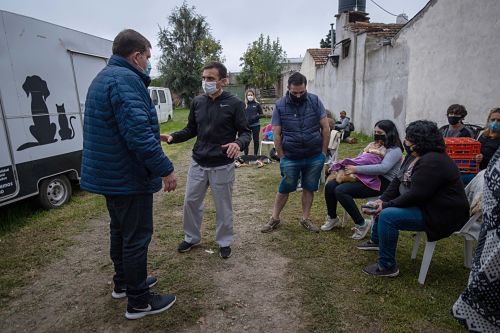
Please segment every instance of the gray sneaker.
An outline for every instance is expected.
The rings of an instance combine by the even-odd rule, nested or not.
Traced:
[[[325,221],[325,223],[321,226],[321,230],[325,231],[329,231],[336,227],[340,226],[342,224],[338,217],[334,218],[330,218],[330,217],[328,214]]]
[[[270,217],[269,221],[261,228],[261,232],[263,233],[267,233],[272,231],[278,227],[281,221],[279,220],[281,219],[275,219],[272,217]]]
[[[355,225],[352,229],[354,232],[352,236],[351,237],[352,239],[359,240],[363,239],[368,233],[371,229],[372,224],[371,220],[365,220],[365,224],[363,226]]]
[[[379,245],[375,243],[370,240],[366,241],[357,245],[357,248],[361,250],[370,251],[379,251]]]
[[[307,230],[311,232],[315,232],[317,233],[321,230],[315,225],[314,225],[310,219],[301,219],[300,224]]]

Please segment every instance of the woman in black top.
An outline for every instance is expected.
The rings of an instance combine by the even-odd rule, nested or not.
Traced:
[[[476,160],[480,165],[480,170],[486,169],[490,160],[496,151],[500,146],[500,108],[493,108],[489,113],[486,124],[485,130],[478,139],[481,144],[481,153],[476,156]]]
[[[256,100],[255,91],[252,89],[248,89],[245,94],[245,113],[249,126],[252,131],[252,136],[254,144],[254,155],[258,154],[259,143],[260,129],[260,124],[259,119],[264,117],[262,109],[260,105]],[[248,155],[249,150],[248,145],[244,152],[245,155]]]
[[[410,123],[406,129],[405,148],[407,152],[407,156],[397,176],[378,200],[374,204],[376,214],[380,213],[374,224],[370,241],[360,244],[357,248],[365,250],[379,250],[379,257],[378,262],[363,268],[364,272],[371,275],[393,277],[399,274],[395,259],[399,230],[420,231],[426,231],[428,241],[435,241],[447,237],[462,227],[467,221],[469,217],[469,206],[460,177],[459,171],[456,165],[445,152],[445,146],[443,138],[434,122],[421,120]]]

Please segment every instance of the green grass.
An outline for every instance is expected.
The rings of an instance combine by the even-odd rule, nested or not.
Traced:
[[[296,193],[291,195],[282,215],[283,225],[277,232],[264,236],[259,233],[254,237],[267,237],[266,247],[289,259],[287,275],[291,276],[290,292],[301,296],[303,318],[308,332],[372,331],[393,332],[456,332],[462,330],[450,314],[450,308],[467,283],[468,272],[463,266],[463,238],[451,237],[437,243],[425,286],[420,286],[417,281],[422,255],[422,245],[416,261],[409,260],[413,238],[412,232],[402,232],[398,246],[397,260],[401,273],[396,279],[379,279],[363,274],[360,269],[376,260],[376,253],[368,253],[355,249],[356,242],[350,239],[352,222],[348,220],[348,226],[332,232],[316,234],[305,232],[297,222],[301,212],[300,195]],[[177,331],[195,324],[205,313],[206,305],[214,294],[214,282],[207,278],[210,270],[223,264],[218,256],[175,255],[176,247],[182,236],[182,209],[187,158],[194,143],[190,142],[172,145],[162,144],[166,153],[175,164],[179,180],[179,189],[162,197],[154,212],[155,233],[149,257],[151,273],[161,276],[158,289],[175,293],[179,300],[169,316],[155,316],[140,323],[141,330],[151,331]],[[76,190],[71,202],[58,210],[44,211],[29,203],[25,202],[1,208],[0,217],[0,306],[6,305],[13,298],[12,291],[26,283],[35,272],[61,257],[68,246],[74,244],[73,235],[84,232],[91,217],[107,218],[103,197]],[[123,304],[110,301],[100,304],[96,313],[91,312],[74,323],[74,331],[100,331],[99,322],[113,322],[120,326],[123,320],[115,315],[122,312]],[[272,202],[279,180],[278,164],[273,164],[255,178],[254,187]],[[355,133],[358,144],[340,144],[340,158],[356,156],[368,142],[369,137]],[[183,128],[187,122],[188,110],[176,110],[172,121],[161,125],[161,133],[169,133]],[[204,237],[206,246],[214,248],[214,208],[209,203],[206,208]],[[321,224],[326,213],[322,188],[315,196],[312,215],[316,224]],[[267,209],[262,216],[269,216]],[[338,213],[343,213],[339,205]]]

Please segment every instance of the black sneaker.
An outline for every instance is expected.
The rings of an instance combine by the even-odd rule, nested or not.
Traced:
[[[396,277],[399,273],[399,269],[395,265],[393,268],[389,269],[383,268],[378,265],[378,263],[374,263],[363,268],[363,272],[364,272],[369,275],[385,277]]]
[[[201,244],[200,243],[196,243],[196,244],[189,243],[185,241],[183,241],[179,244],[178,248],[178,252],[182,253],[190,251],[191,249],[192,248],[197,246]]]
[[[112,298],[116,299],[120,299],[126,297],[126,287],[122,287],[118,286],[115,285],[114,289],[112,293]],[[157,278],[152,276],[148,276],[146,279],[146,283],[148,286],[150,288],[157,284],[158,280]]]
[[[370,251],[378,251],[379,249],[379,245],[370,240],[366,241],[357,245],[357,248],[361,250]]]
[[[229,246],[225,247],[220,247],[219,252],[220,257],[224,259],[231,257],[231,247]]]
[[[127,308],[125,315],[126,318],[132,320],[141,318],[148,315],[157,314],[165,311],[171,307],[175,303],[176,299],[175,295],[170,294],[166,295],[162,295],[150,293],[148,303],[143,307],[137,308],[133,307],[128,303]]]

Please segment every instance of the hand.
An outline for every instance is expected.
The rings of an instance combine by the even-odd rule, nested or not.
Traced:
[[[237,143],[233,142],[223,145],[222,144],[222,149],[226,150],[226,153],[229,158],[235,158],[239,152],[240,151],[240,147]]]
[[[160,134],[160,139],[162,142],[171,143],[173,139],[173,137],[171,135],[167,134]]]
[[[482,159],[483,161],[483,155],[481,154],[479,154],[475,156],[475,159],[477,163],[481,163]]]
[[[284,157],[284,152],[280,149],[281,150],[276,150],[278,158],[281,159]]]
[[[374,201],[373,200],[372,204],[377,206],[376,207],[375,215],[377,215],[381,212],[383,208],[382,207],[383,201],[379,199],[378,199]]]
[[[175,172],[173,172],[167,176],[163,177],[162,176],[162,180],[164,185],[164,192],[170,192],[175,190],[177,185],[177,182]]]
[[[346,166],[345,167],[345,172],[347,175],[356,173],[356,166],[350,165]]]

